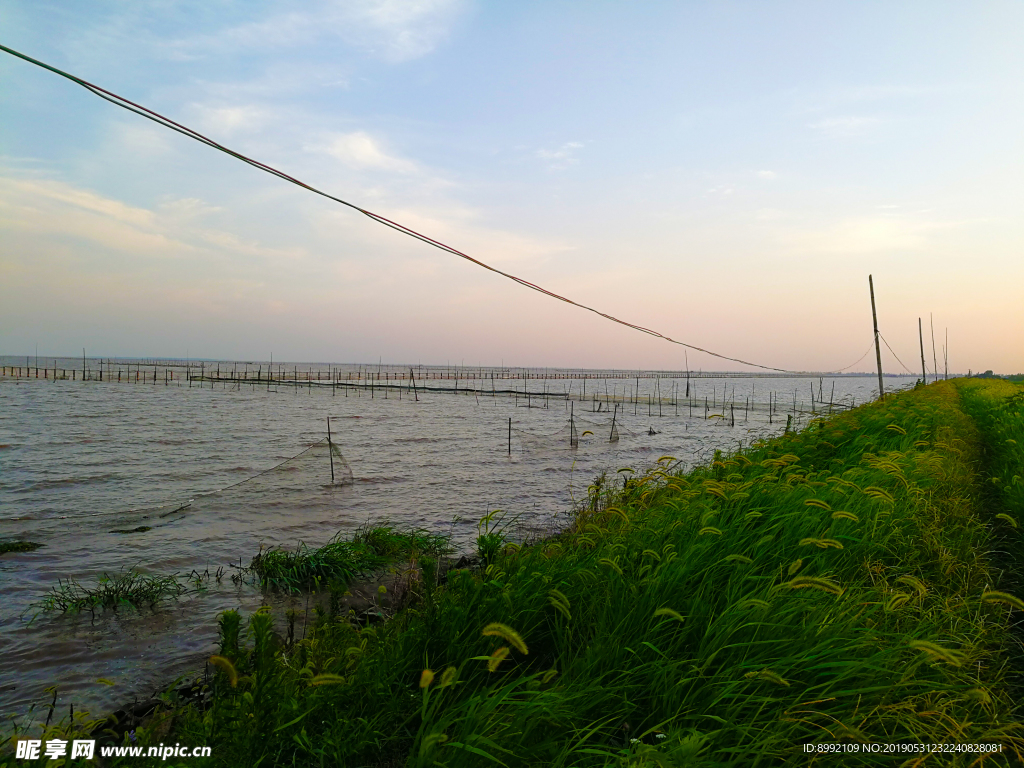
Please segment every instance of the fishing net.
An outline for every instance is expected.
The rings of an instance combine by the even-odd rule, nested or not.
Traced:
[[[621,415],[613,411],[606,420],[602,420],[573,416],[566,419],[564,425],[556,431],[545,433],[538,433],[513,424],[512,431],[518,441],[521,454],[543,455],[582,450],[589,452],[597,452],[616,447],[622,437],[631,438],[649,434],[648,429],[634,430],[623,424]]]
[[[217,513],[222,510],[237,509],[239,504],[249,500],[262,506],[304,508],[321,506],[328,500],[332,489],[348,486],[354,483],[352,470],[336,443],[325,438],[311,445],[300,453],[270,468],[231,485],[219,489],[191,494],[169,503],[134,511],[145,514],[151,519],[161,519],[184,513],[193,514]]]

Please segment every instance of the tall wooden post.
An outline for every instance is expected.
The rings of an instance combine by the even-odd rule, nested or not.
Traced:
[[[925,361],[923,342],[922,320],[919,316],[919,336],[922,372],[922,383],[927,384]]]
[[[327,417],[327,422],[328,444],[330,460],[332,484],[335,482],[335,477],[333,461],[333,450],[331,438],[330,423],[330,416]]]
[[[510,416],[508,424],[508,456],[511,457],[511,449],[512,427],[512,419]]]
[[[948,378],[948,326],[945,332],[944,355],[944,380]]]
[[[877,321],[877,317],[873,285],[873,278],[869,274],[869,286],[871,301],[874,337],[875,343],[879,390],[879,396],[880,400],[884,400],[884,395],[883,376],[880,349],[880,342]]]
[[[934,321],[933,316],[930,312],[931,339],[933,350],[933,367],[934,377],[937,381],[938,376],[937,357],[935,344],[934,327]]]

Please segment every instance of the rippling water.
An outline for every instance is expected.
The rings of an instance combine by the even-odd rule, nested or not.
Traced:
[[[393,390],[387,395],[300,388],[164,386],[54,380],[0,379],[0,538],[42,542],[42,550],[0,556],[0,714],[22,714],[56,684],[59,704],[102,713],[167,685],[178,675],[196,672],[214,647],[216,614],[231,607],[249,613],[266,600],[282,600],[226,578],[203,593],[150,610],[71,616],[38,613],[35,603],[59,579],[71,577],[89,583],[104,573],[135,566],[154,574],[189,573],[248,561],[261,545],[320,544],[371,519],[451,532],[457,546],[468,551],[478,518],[496,508],[518,516],[525,530],[554,528],[598,472],[649,465],[666,453],[691,464],[715,448],[730,448],[782,429],[795,392],[805,402],[809,379],[731,380],[736,392],[735,427],[725,418],[704,419],[704,409],[665,401],[648,416],[646,403],[622,405],[615,416],[621,440],[608,443],[611,415],[591,402],[572,403],[580,444],[575,451],[568,446],[569,403],[541,394],[542,388],[563,390],[560,383],[529,381],[531,408],[524,397],[423,393],[418,402]],[[331,485],[327,450],[308,452],[303,458],[211,497],[197,494],[231,486],[279,464],[324,438],[329,415],[333,439],[352,469],[352,485]],[[836,378],[835,400],[854,397],[858,403],[872,397],[872,378]],[[780,412],[769,426],[765,409],[747,414],[741,408],[751,392],[762,405],[774,390]],[[724,381],[700,381],[701,396]],[[508,456],[508,418],[513,418],[512,456]],[[142,525],[152,527],[144,533],[111,533]],[[609,392],[623,389],[621,380],[606,384]],[[605,382],[594,381],[589,391],[603,391]],[[115,681],[114,688],[96,682],[98,677]],[[188,498],[201,500],[175,512]]]

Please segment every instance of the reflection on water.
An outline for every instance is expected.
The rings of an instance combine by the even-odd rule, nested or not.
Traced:
[[[380,519],[452,533],[456,545],[467,550],[480,516],[497,507],[518,516],[524,530],[553,528],[600,471],[645,466],[667,453],[691,464],[717,448],[729,449],[783,429],[795,395],[800,409],[808,407],[810,379],[701,380],[697,397],[648,406],[644,389],[656,386],[641,379],[641,397],[608,412],[604,403],[558,400],[549,393],[569,387],[561,382],[528,381],[530,408],[524,396],[442,394],[419,391],[419,402],[393,390],[386,395],[307,388],[145,386],[126,383],[0,379],[0,539],[29,539],[46,545],[36,552],[0,556],[0,714],[23,714],[48,685],[58,685],[59,702],[100,713],[166,685],[177,675],[195,672],[214,647],[216,614],[231,607],[250,613],[264,600],[287,601],[223,579],[203,593],[149,610],[73,616],[37,615],[32,605],[62,577],[92,583],[100,574],[134,566],[155,574],[186,573],[248,562],[261,544],[318,546],[337,534]],[[326,443],[290,463],[280,464],[324,439],[329,415],[333,439],[352,471],[352,484],[332,484]],[[872,397],[872,378],[836,378],[834,402]],[[587,393],[623,393],[623,381],[591,381]],[[717,408],[705,419],[703,396],[713,391]],[[734,410],[721,408],[722,393],[733,389]],[[771,425],[764,406],[770,399],[778,405]],[[570,406],[579,446],[571,449]],[[744,406],[751,394],[762,407],[748,413]],[[613,418],[620,439],[609,443]],[[116,682],[113,688],[95,682],[102,677]],[[144,526],[148,532],[111,533]],[[833,381],[823,382],[826,404]],[[663,380],[661,392],[677,392]],[[508,418],[513,420],[511,457]]]

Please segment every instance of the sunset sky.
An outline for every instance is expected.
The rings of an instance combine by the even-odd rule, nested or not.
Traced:
[[[451,244],[472,256],[607,313],[723,354],[789,370],[834,370],[855,364],[872,343],[868,274],[874,274],[881,332],[912,371],[920,371],[917,319],[933,313],[940,366],[947,327],[950,370],[1024,371],[1024,9],[1022,3],[612,2],[472,2],[468,0],[363,0],[297,3],[218,0],[160,2],[0,0],[0,43],[78,75],[330,192]],[[682,369],[684,350],[526,289],[108,104],[62,78],[0,52],[0,354],[78,354],[280,360],[365,361]],[[742,369],[690,351],[692,368]],[[851,369],[872,370],[873,352]],[[887,370],[903,370],[887,351]]]

